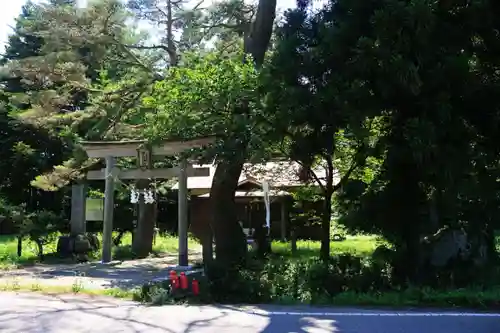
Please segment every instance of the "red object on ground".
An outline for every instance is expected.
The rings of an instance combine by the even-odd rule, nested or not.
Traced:
[[[180,285],[181,289],[188,289],[188,279],[184,272],[181,272],[180,275]]]
[[[197,296],[199,293],[199,282],[195,279],[193,279],[192,284],[192,289],[193,295]]]
[[[179,280],[176,271],[172,270],[169,275],[172,287],[172,289],[177,289],[179,286]]]

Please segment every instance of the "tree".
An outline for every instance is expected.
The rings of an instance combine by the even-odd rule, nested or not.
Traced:
[[[30,183],[33,178],[43,172],[50,170],[53,164],[60,163],[67,152],[67,147],[59,140],[46,131],[21,122],[12,116],[30,107],[30,103],[12,103],[16,98],[25,94],[29,88],[29,83],[23,81],[21,77],[5,73],[2,77],[2,87],[0,103],[0,122],[2,166],[0,174],[0,192],[16,205],[25,204],[29,212],[38,209],[42,203],[50,210],[61,211],[61,199],[55,199],[53,195],[47,195],[35,189],[31,188]],[[1,65],[8,65],[12,62],[33,57],[40,56],[43,44],[43,39],[26,33],[24,29],[28,21],[34,18],[37,14],[37,7],[29,1],[22,9],[13,32],[9,37],[4,56],[0,60]]]
[[[365,166],[367,157],[375,144],[374,138],[379,129],[374,118],[377,114],[375,101],[362,81],[355,78],[353,74],[357,69],[356,65],[349,62],[356,54],[357,35],[362,29],[358,22],[359,16],[351,17],[343,13],[341,5],[329,5],[317,12],[310,12],[307,2],[302,2],[298,9],[287,13],[285,22],[279,28],[269,71],[267,102],[268,109],[263,118],[272,123],[271,129],[276,135],[275,140],[282,142],[281,148],[287,156],[301,164],[305,172],[320,187],[323,198],[321,255],[326,261],[330,255],[330,222],[332,215],[332,197],[357,170]],[[325,177],[318,176],[314,171],[319,164],[325,171]],[[335,24],[342,24],[341,30]]]
[[[126,15],[119,4],[114,1],[99,2],[86,9],[78,9],[72,1],[56,1],[48,4],[36,5],[33,10],[38,14],[23,22],[23,34],[44,40],[37,55],[9,60],[7,66],[11,75],[25,82],[25,93],[21,94],[24,100],[29,102],[29,108],[16,113],[22,121],[47,130],[58,136],[75,151],[62,166],[55,168],[53,172],[41,176],[34,182],[35,186],[48,190],[55,190],[78,178],[83,170],[96,162],[87,161],[76,143],[81,139],[95,139],[103,137],[112,137],[115,132],[124,135],[128,128],[126,124],[117,127],[117,120],[122,114],[123,110],[134,106],[140,94],[144,92],[144,77],[149,75],[139,65],[130,69],[124,60],[124,53],[114,44],[108,41],[120,40],[124,43],[138,39],[125,26]],[[138,90],[128,94],[122,92],[131,86]],[[98,29],[106,27],[107,23],[111,28],[104,34]],[[123,79],[120,83],[110,84],[110,80]]]
[[[166,0],[161,2],[129,1],[129,7],[135,15],[160,24],[163,28],[159,45],[149,45],[140,41],[128,41],[122,37],[125,30],[123,8],[118,1],[108,0],[91,4],[88,9],[80,10],[71,6],[41,6],[43,20],[33,20],[28,30],[32,35],[44,38],[44,56],[18,64],[18,68],[25,78],[36,79],[26,70],[36,68],[37,77],[47,78],[56,84],[43,92],[44,105],[36,105],[31,111],[32,119],[48,121],[57,119],[58,132],[68,135],[68,141],[72,142],[91,133],[96,137],[124,136],[123,132],[135,133],[148,110],[140,109],[140,100],[149,90],[154,82],[163,79],[162,66],[166,64],[176,65],[180,59],[179,50],[205,40],[198,32],[202,28],[213,33],[208,26],[201,26],[201,22],[209,22],[214,16],[201,16],[196,7],[185,11],[182,2]],[[215,179],[217,184],[212,188],[215,205],[215,219],[218,227],[214,229],[220,253],[238,253],[230,250],[234,228],[238,228],[235,220],[230,223],[228,231],[220,217],[226,217],[226,207],[232,207],[234,190],[231,184],[238,181],[238,162],[221,163]],[[93,88],[89,83],[87,71],[90,67],[81,61],[79,52],[84,48],[97,57],[92,62],[93,68],[99,69],[114,64],[128,65],[128,74],[120,83],[109,83],[105,89],[98,86],[94,104],[86,108],[61,114],[60,109],[76,91],[92,92]],[[261,66],[272,31],[276,1],[263,0],[259,3],[254,21],[245,32],[245,51],[253,56],[257,65]],[[58,183],[58,187],[78,175],[82,159],[77,158],[58,170],[58,175],[47,175],[43,181],[50,188],[50,183],[62,178],[67,180]],[[175,28],[185,28],[181,39],[176,39]],[[221,6],[238,10],[243,7],[241,0],[237,6]],[[83,130],[76,135],[68,129],[76,127]],[[219,23],[218,32],[229,31]],[[236,20],[232,17],[226,17],[227,22]],[[43,67],[42,63],[50,63],[50,67]],[[232,179],[229,183],[225,180],[228,175]],[[169,56],[162,61],[161,54]],[[12,64],[12,70],[15,71],[16,64]],[[117,98],[110,102],[110,96]],[[30,114],[24,114],[26,121]],[[122,130],[117,135],[116,128]],[[243,247],[242,240],[238,246]],[[98,131],[90,131],[97,127]],[[124,95],[126,103],[122,102]],[[222,204],[227,199],[227,205]]]
[[[227,137],[227,142],[231,142],[230,154],[220,154],[210,194],[212,206],[212,212],[210,222],[215,238],[217,253],[217,258],[229,265],[240,262],[244,259],[246,248],[242,231],[236,221],[234,199],[237,182],[242,170],[243,163],[247,157],[247,148],[248,142],[244,139],[233,137]],[[250,55],[258,69],[263,63],[265,54],[271,37],[276,9],[276,0],[261,0],[257,6],[253,23],[249,18],[247,14],[251,13],[251,8],[244,6],[243,1],[236,1],[216,3],[209,15],[205,16],[195,13],[199,6],[195,6],[195,11],[190,11],[191,18],[198,17],[192,23],[193,30],[188,35],[193,36],[193,31],[198,31],[198,42],[213,35],[215,29],[223,39],[229,37],[223,32],[230,32],[240,34],[244,41],[243,49],[245,54]],[[171,1],[164,1],[166,10],[161,11],[156,7],[144,5],[139,7],[147,18],[158,21],[161,16],[173,19],[173,15],[169,10],[175,6]],[[177,43],[167,44],[171,39],[171,31],[172,25],[167,24],[166,45],[155,47],[164,49],[171,55]],[[234,113],[243,119],[252,111],[243,103]],[[171,63],[176,64],[171,57]],[[179,22],[184,22],[179,18]],[[200,34],[200,29],[204,31]]]
[[[492,219],[483,214],[481,219],[473,218],[472,207],[493,207],[498,199],[492,192],[492,181],[496,176],[498,163],[496,151],[484,143],[496,137],[482,122],[498,123],[498,101],[491,97],[498,88],[497,78],[491,70],[498,67],[497,61],[492,60],[498,49],[490,34],[495,27],[491,16],[499,7],[483,0],[468,7],[449,2],[375,1],[372,8],[362,8],[355,2],[336,2],[331,9],[342,8],[360,22],[366,22],[364,33],[355,34],[357,54],[351,61],[359,66],[354,77],[364,83],[371,93],[375,105],[384,117],[384,135],[379,142],[379,149],[385,157],[379,173],[370,184],[351,183],[346,192],[350,192],[348,204],[358,214],[349,214],[344,221],[349,225],[367,232],[381,233],[394,244],[402,256],[402,262],[407,268],[403,279],[416,280],[423,271],[424,254],[421,239],[443,227],[465,228],[472,236],[487,226],[492,230]],[[487,105],[485,109],[478,109],[478,105]],[[481,122],[476,116],[481,113]]]
[[[257,157],[261,153],[264,133],[256,123],[257,116],[262,110],[259,76],[250,62],[241,62],[242,55],[230,58],[226,57],[223,53],[215,52],[203,55],[185,55],[183,67],[171,69],[164,80],[156,84],[152,94],[144,100],[146,106],[157,111],[150,114],[147,120],[147,135],[153,141],[159,141],[171,138],[180,138],[216,135],[218,139],[216,144],[211,149],[205,150],[201,156],[203,160],[212,161],[216,156],[220,159],[233,155],[240,142],[235,140],[234,134],[238,132],[239,140],[245,140],[247,147],[247,158]],[[207,265],[212,257],[211,252],[206,250],[211,248],[212,244],[209,221],[207,222],[202,241],[204,245]],[[243,118],[238,112],[242,106],[249,106],[248,112]]]
[[[233,143],[234,153],[225,155],[219,159],[210,193],[212,211],[210,223],[215,237],[217,259],[230,265],[241,262],[245,258],[246,248],[243,233],[236,220],[234,198],[237,184],[246,156],[246,150],[248,142],[239,138],[230,138],[229,141]],[[221,28],[229,28],[243,37],[244,43],[243,47],[245,54],[250,55],[258,69],[263,63],[265,54],[271,37],[276,10],[276,0],[260,0],[258,4],[253,22],[248,21],[247,10],[242,1],[234,1],[217,4],[205,21],[203,17],[192,24],[198,28],[206,28],[206,36],[213,33],[212,29]],[[176,44],[172,40],[172,22],[173,14],[171,10],[176,4],[168,0],[164,2],[166,10],[162,10],[157,6],[145,6],[146,2],[140,2],[143,6],[135,6],[148,18],[159,22],[157,17],[167,17],[166,39],[167,45],[162,45],[170,56],[170,64],[176,64],[172,56]],[[249,112],[249,108],[243,104],[240,109],[235,112],[244,118]],[[196,14],[192,10],[189,15],[192,19]],[[136,5],[139,1],[131,1]],[[178,18],[179,22],[186,22]],[[200,6],[196,5],[195,10]],[[217,13],[225,13],[221,15]]]
[[[238,182],[246,158],[247,140],[234,138],[235,148],[234,153],[230,156],[225,156],[218,161],[210,193],[212,210],[211,219],[211,224],[214,234],[216,245],[216,253],[217,259],[229,266],[241,262],[245,259],[246,249],[243,232],[237,222],[234,198]],[[257,70],[262,66],[265,54],[269,45],[276,13],[276,0],[259,0],[255,18],[250,26],[250,30],[244,32],[244,51],[246,55],[251,55]],[[249,113],[249,105],[244,105],[236,113],[243,118]]]
[[[41,38],[27,34],[23,30],[27,20],[28,20],[34,16],[36,8],[32,2],[28,1],[21,9],[21,13],[16,20],[16,24],[13,33],[9,36],[5,51],[0,62],[1,66],[11,61],[31,57],[39,55],[43,42]],[[23,91],[23,86],[20,77],[9,77],[6,75],[2,79],[5,91],[11,94],[19,93]]]
[[[74,1],[52,1],[47,4],[31,5],[31,15],[19,22],[18,29],[23,36],[13,41],[26,41],[35,40],[40,43],[35,51],[22,53],[14,49],[19,43],[13,45],[9,54],[13,54],[5,63],[12,79],[23,83],[22,90],[17,92],[17,96],[24,104],[17,103],[16,122],[40,131],[60,140],[68,148],[65,152],[64,160],[60,160],[35,174],[24,173],[33,180],[31,184],[37,188],[50,191],[56,191],[73,181],[79,181],[82,172],[96,165],[96,161],[88,160],[77,144],[80,139],[99,139],[105,137],[127,137],[134,129],[134,119],[122,118],[123,108],[127,111],[127,116],[136,112],[133,108],[141,95],[148,87],[143,84],[145,77],[148,83],[152,74],[137,66],[131,69],[122,59],[129,54],[119,48],[118,41],[124,44],[136,41],[139,37],[125,26],[126,14],[123,7],[115,1],[98,2],[85,9],[78,9]],[[125,94],[120,94],[132,86],[135,91]],[[99,28],[103,28],[109,35],[102,34]],[[106,45],[106,39],[117,42]],[[107,23],[111,26],[110,30],[105,30]],[[116,125],[119,117],[120,124]]]

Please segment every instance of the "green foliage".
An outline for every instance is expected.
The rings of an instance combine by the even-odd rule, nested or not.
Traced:
[[[81,140],[147,138],[154,142],[216,134],[218,142],[204,157],[217,158],[228,166],[223,174],[238,178],[237,161],[280,155],[301,163],[307,177],[319,186],[319,190],[308,187],[294,193],[295,205],[292,219],[294,224],[323,223],[324,260],[329,254],[329,236],[345,226],[348,230],[383,235],[406,264],[416,269],[406,277],[415,282],[422,250],[420,239],[445,226],[465,228],[468,234],[486,239],[490,259],[496,255],[493,233],[499,226],[499,148],[500,100],[498,18],[500,6],[492,1],[476,1],[465,6],[456,2],[409,0],[331,0],[319,10],[311,12],[308,1],[301,1],[298,9],[289,11],[278,25],[269,62],[257,71],[251,59],[243,56],[240,44],[245,44],[245,52],[259,54],[250,49],[261,22],[251,23],[256,8],[239,0],[216,3],[207,9],[181,2],[130,0],[127,8],[118,0],[94,1],[81,10],[70,0],[25,5],[1,63],[9,74],[1,78],[4,91],[0,92],[0,195],[10,203],[1,205],[4,215],[15,221],[22,232],[43,245],[50,231],[61,227],[51,212],[61,211],[62,196],[41,195],[34,187],[55,191],[76,179],[97,161],[87,159],[77,144]],[[287,297],[315,302],[340,292],[328,285],[343,286],[347,294],[395,284],[386,267],[349,257],[338,257],[321,265],[317,261],[275,262],[241,271],[232,270],[211,276],[210,293],[230,282],[227,292],[213,297],[228,301],[245,286],[255,294],[240,296],[245,301],[280,300]],[[126,19],[145,19],[161,27],[164,33],[153,46]],[[457,270],[463,276],[480,276],[479,270],[471,273]],[[220,193],[235,191],[233,185],[219,189]],[[122,256],[130,255],[128,248],[120,248]],[[130,161],[122,160],[120,166],[131,167]],[[324,177],[317,171],[322,166],[326,171]],[[205,42],[216,37],[210,48]],[[332,210],[341,213],[332,220]],[[225,236],[235,238],[232,231]]]
[[[155,114],[150,114],[148,118],[148,136],[153,140],[162,140],[170,138],[185,138],[208,135],[217,135],[223,138],[233,137],[236,133],[243,137],[251,135],[250,120],[253,114],[240,114],[236,111],[242,108],[242,104],[251,104],[250,112],[255,113],[259,111],[258,84],[258,76],[251,64],[243,64],[240,59],[229,59],[216,53],[212,53],[202,57],[194,55],[186,59],[183,67],[171,69],[165,80],[156,83],[153,94],[144,100],[145,106],[157,110]]]
[[[0,103],[0,193],[15,205],[26,204],[27,209],[32,210],[36,209],[36,202],[44,202],[46,209],[58,210],[61,206],[61,199],[56,196],[45,195],[31,188],[30,184],[33,179],[41,173],[49,171],[53,165],[61,162],[64,156],[68,151],[64,144],[57,138],[44,131],[30,125],[22,123],[9,115],[7,107]]]
[[[36,56],[40,54],[40,50],[43,44],[43,40],[39,37],[29,34],[24,31],[24,27],[31,18],[32,20],[36,13],[36,7],[30,0],[21,8],[21,13],[16,20],[16,24],[13,32],[8,39],[5,51],[0,62],[1,66],[5,64],[9,61]],[[7,75],[1,79],[4,81],[4,90],[10,94],[20,93],[24,91],[25,85],[19,77],[14,77]]]
[[[123,45],[133,43],[142,38],[124,23],[129,14],[120,2],[110,0],[90,3],[87,8],[77,8],[74,1],[55,1],[39,4],[29,4],[19,20],[9,45],[7,55],[2,61],[8,73],[6,80],[7,86],[17,82],[17,90],[8,89],[14,115],[18,121],[47,133],[59,140],[68,148],[60,159],[51,163],[50,167],[57,166],[51,171],[43,170],[30,177],[38,176],[31,185],[44,190],[54,191],[79,178],[82,171],[96,163],[88,160],[77,144],[82,139],[94,140],[109,137],[133,137],[136,123],[129,115],[136,112],[135,107],[143,94],[151,84],[151,74],[154,70],[144,65],[151,57],[140,58]],[[127,62],[129,58],[137,59],[134,63]]]
[[[4,200],[0,200],[0,221],[5,222],[7,221],[13,223],[17,230],[18,237],[22,239],[26,237],[37,245],[37,255],[42,259],[44,254],[43,247],[48,244],[55,242],[59,231],[66,228],[67,222],[60,216],[50,211],[44,210],[37,210],[32,212],[28,212],[24,205],[12,205]]]
[[[331,197],[346,184],[349,179],[363,178],[370,182],[377,172],[380,157],[374,154],[384,123],[382,115],[371,90],[365,83],[368,78],[360,78],[355,75],[362,69],[355,60],[357,56],[357,33],[364,33],[363,28],[359,23],[363,18],[346,15],[342,8],[348,5],[341,1],[328,3],[320,11],[311,11],[307,5],[286,13],[284,22],[280,24],[277,30],[274,50],[264,78],[266,112],[263,117],[274,135],[273,140],[281,142],[280,149],[290,158],[300,163],[308,177],[321,189],[323,202],[321,209],[316,215],[321,219],[323,234],[323,257],[328,256],[330,222],[332,216]],[[360,11],[371,7],[365,4]],[[358,8],[358,3],[351,6]]]
[[[495,218],[498,206],[497,186],[498,160],[497,149],[487,143],[498,138],[487,129],[489,124],[498,123],[498,77],[491,71],[498,66],[498,62],[489,57],[498,53],[491,48],[489,56],[485,56],[485,47],[496,45],[487,31],[494,26],[490,18],[499,8],[488,2],[481,1],[470,7],[462,7],[456,4],[440,5],[428,2],[375,1],[371,3],[373,7],[361,7],[356,2],[340,1],[326,8],[325,15],[333,15],[342,9],[351,14],[352,22],[372,22],[359,31],[349,30],[354,42],[347,46],[358,53],[350,64],[359,67],[354,74],[356,79],[366,83],[365,87],[371,91],[372,105],[378,106],[383,117],[385,130],[377,148],[385,158],[372,179],[358,179],[347,187],[340,198],[344,208],[342,221],[352,229],[382,234],[407,253],[408,261],[418,256],[418,239],[444,226],[465,226],[472,235],[481,232],[491,235],[496,225]],[[469,22],[466,26],[454,20],[459,16],[461,22]]]
[[[55,242],[57,238],[57,232],[67,228],[68,221],[52,212],[43,210],[41,211],[36,211],[25,216],[23,216],[20,227],[20,234],[28,236],[30,240],[36,243],[38,247],[38,257],[43,258],[44,253],[43,247],[48,244]]]
[[[216,266],[209,266],[208,279],[201,279],[201,293],[200,297],[182,299],[183,302],[188,301],[210,303],[256,304],[263,303],[336,305],[436,306],[455,306],[489,308],[498,306],[498,287],[487,286],[458,289],[433,289],[428,287],[420,288],[394,285],[392,278],[392,269],[390,265],[379,265],[368,259],[345,255],[332,257],[329,262],[317,259],[294,260],[284,259],[272,259],[266,263],[254,262],[245,269],[223,270]],[[162,299],[155,299],[157,305],[175,302],[174,298],[168,297],[168,292],[162,286],[158,285],[147,290],[155,289],[155,294],[165,295]],[[142,300],[151,301],[151,295],[143,288]],[[161,293],[162,288],[165,292]]]

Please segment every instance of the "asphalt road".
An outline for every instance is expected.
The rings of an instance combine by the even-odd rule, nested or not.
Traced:
[[[379,311],[354,309],[295,307],[240,307],[218,306],[178,306],[148,307],[114,299],[102,298],[93,298],[81,295],[47,296],[32,293],[18,294],[5,292],[0,294],[0,332],[5,333],[104,333],[192,333],[304,333],[457,333],[500,333],[500,313],[408,311]]]

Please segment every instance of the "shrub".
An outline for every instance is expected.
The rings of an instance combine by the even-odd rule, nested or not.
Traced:
[[[204,298],[210,299],[215,302],[232,303],[259,303],[266,302],[271,298],[269,281],[263,280],[262,271],[262,267],[258,261],[251,261],[245,269],[238,267],[234,267],[228,270],[223,268],[215,261],[208,266],[206,270],[206,280],[201,282],[207,292]]]
[[[228,270],[220,267],[216,261],[208,266],[206,277],[200,282],[203,293],[200,299],[207,302],[232,303],[264,303],[268,302],[287,303],[309,303],[314,304],[323,303],[340,293],[349,291],[356,292],[366,292],[378,290],[388,290],[391,284],[390,277],[390,269],[381,265],[377,265],[369,260],[349,255],[334,256],[327,264],[317,258],[301,259],[272,258],[266,262],[251,260],[245,268],[235,267]],[[155,294],[162,294],[157,290],[163,288],[159,285],[154,288],[148,287],[148,291],[153,289]],[[145,295],[141,298],[152,299],[152,295]]]

